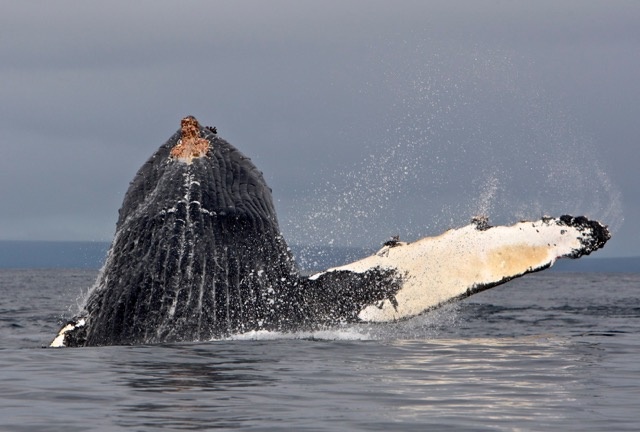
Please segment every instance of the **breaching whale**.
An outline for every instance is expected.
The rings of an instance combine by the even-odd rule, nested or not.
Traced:
[[[89,346],[207,340],[255,330],[289,331],[356,322],[387,322],[411,317],[448,302],[485,290],[523,275],[550,267],[559,258],[577,258],[603,247],[610,237],[606,226],[583,217],[564,216],[493,227],[481,217],[466,226],[412,242],[388,241],[375,255],[306,277],[301,275],[279,227],[269,187],[253,162],[217,134],[216,128],[202,127],[193,116],[183,118],[180,129],[144,163],[129,186],[119,213],[115,235],[103,267],[81,306],[81,311],[61,328],[50,346]]]

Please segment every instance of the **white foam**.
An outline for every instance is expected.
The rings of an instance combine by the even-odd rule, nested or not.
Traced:
[[[230,336],[223,340],[294,340],[299,339],[336,340],[371,340],[375,338],[364,329],[354,326],[341,328],[310,331],[286,332],[272,331],[262,330],[252,331]]]

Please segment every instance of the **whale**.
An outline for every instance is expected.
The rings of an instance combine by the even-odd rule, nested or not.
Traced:
[[[194,116],[187,116],[181,120],[180,128],[140,168],[130,184],[119,211],[114,238],[101,271],[81,302],[78,313],[62,325],[50,344],[51,348],[203,341],[225,338],[237,334],[260,330],[287,332],[364,322],[381,323],[406,319],[528,274],[550,268],[559,258],[578,258],[602,248],[611,236],[606,224],[580,216],[544,217],[536,221],[521,221],[508,226],[491,226],[486,217],[475,217],[468,225],[446,231],[438,236],[403,242],[396,238],[384,243],[376,253],[356,261],[309,275],[300,271],[279,227],[271,191],[254,162],[218,135],[217,128],[202,126]]]

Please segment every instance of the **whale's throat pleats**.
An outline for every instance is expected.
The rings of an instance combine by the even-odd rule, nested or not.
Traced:
[[[182,128],[146,162],[132,181],[121,208],[115,237],[105,266],[87,302],[87,344],[135,343],[180,340],[202,340],[256,328],[265,323],[278,307],[278,293],[297,281],[294,262],[279,229],[270,191],[261,173],[248,158],[207,128],[202,128],[192,116],[182,121]]]

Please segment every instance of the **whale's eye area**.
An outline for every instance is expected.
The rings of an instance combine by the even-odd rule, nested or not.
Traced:
[[[200,137],[200,127],[196,118],[192,116],[187,116],[181,120],[181,138],[175,146],[171,150],[170,157],[190,164],[194,158],[198,158],[206,155],[210,148],[210,144],[208,140]]]

